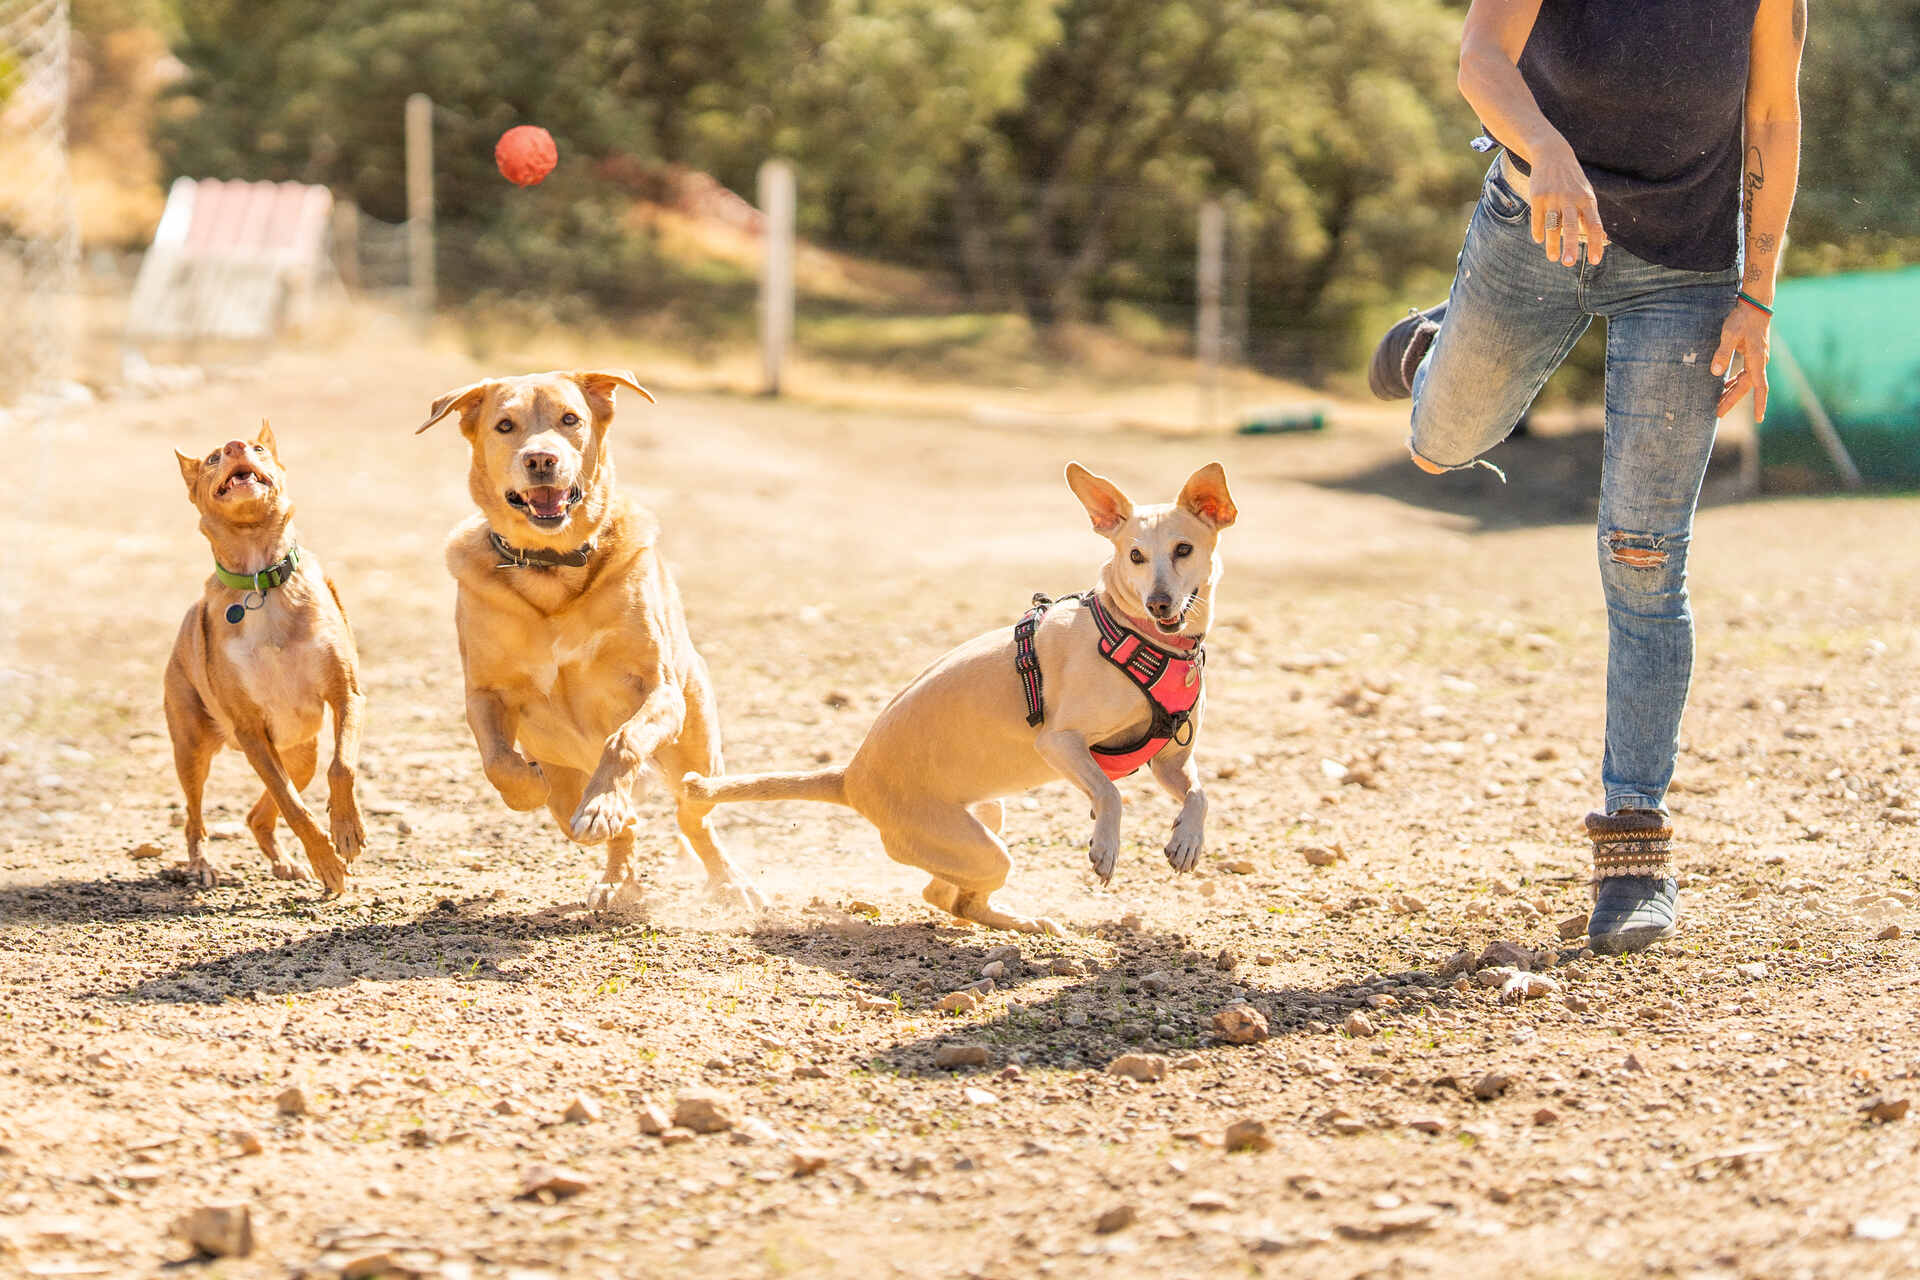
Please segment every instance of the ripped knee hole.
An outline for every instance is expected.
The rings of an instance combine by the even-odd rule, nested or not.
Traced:
[[[1610,557],[1613,562],[1630,567],[1642,569],[1655,569],[1664,567],[1670,555],[1660,544],[1662,540],[1652,536],[1613,531],[1607,537]]]

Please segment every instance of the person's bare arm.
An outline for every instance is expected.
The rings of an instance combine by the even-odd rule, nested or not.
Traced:
[[[1577,230],[1586,231],[1589,261],[1599,263],[1607,243],[1593,190],[1567,141],[1544,116],[1517,66],[1539,13],[1541,0],[1473,0],[1463,30],[1458,84],[1461,92],[1486,127],[1531,167],[1532,234],[1548,256],[1572,267],[1578,260]]]
[[[1742,289],[1770,308],[1774,295],[1779,258],[1797,186],[1801,132],[1798,79],[1807,21],[1807,0],[1761,0],[1753,31],[1746,103],[1743,230],[1745,261]],[[1744,302],[1737,302],[1727,320],[1711,369],[1724,377],[1736,353],[1742,357],[1742,370],[1726,383],[1717,411],[1723,417],[1751,390],[1756,421],[1763,420],[1768,396],[1767,374],[1770,316]]]

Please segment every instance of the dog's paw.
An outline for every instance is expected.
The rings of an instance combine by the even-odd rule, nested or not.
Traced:
[[[617,881],[599,880],[590,886],[586,901],[588,911],[598,914],[634,906],[641,901],[643,894],[637,880],[630,875]]]
[[[515,754],[508,759],[498,762],[487,770],[487,777],[509,808],[517,812],[535,811],[546,804],[549,794],[548,783],[538,763]]]
[[[221,882],[223,874],[215,864],[203,857],[196,855],[183,862],[169,867],[161,873],[163,879],[197,888],[213,888]]]
[[[1166,858],[1173,869],[1183,873],[1192,871],[1198,862],[1204,847],[1204,830],[1196,827],[1190,828],[1184,824],[1176,823],[1170,839],[1164,850]]]
[[[345,892],[347,873],[346,864],[329,844],[322,840],[318,840],[306,846],[307,857],[315,876],[321,883],[328,897],[337,896]]]
[[[1095,873],[1103,883],[1109,882],[1116,868],[1120,849],[1120,842],[1117,822],[1110,831],[1102,824],[1097,823],[1089,844],[1089,860]]]
[[[285,881],[308,881],[313,878],[307,870],[296,862],[281,858],[271,861],[270,866],[271,872],[275,879]]]
[[[571,819],[570,828],[573,839],[584,844],[596,844],[604,842],[633,824],[637,819],[637,814],[630,800],[614,791],[607,791],[584,798]]]
[[[336,853],[346,864],[351,865],[363,850],[365,845],[365,834],[360,812],[355,808],[331,818],[331,836]]]
[[[1094,872],[1104,884],[1109,883],[1116,869],[1119,850],[1117,841],[1105,842],[1096,837],[1089,844],[1089,860]]]
[[[730,878],[709,881],[707,894],[721,904],[757,912],[765,911],[768,907],[768,901],[752,882],[742,878]]]
[[[1066,938],[1071,936],[1060,924],[1048,917],[1038,917],[1034,920],[1039,932],[1045,935],[1060,938]]]

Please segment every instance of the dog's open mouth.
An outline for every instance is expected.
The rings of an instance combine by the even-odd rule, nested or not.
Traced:
[[[1186,623],[1187,616],[1195,601],[1196,595],[1190,593],[1178,611],[1171,611],[1164,617],[1149,609],[1148,618],[1157,632],[1166,637],[1174,637],[1180,635]]]
[[[215,489],[215,497],[225,497],[238,491],[242,496],[259,496],[271,490],[272,482],[263,474],[244,464],[235,468]]]
[[[506,499],[510,505],[522,510],[527,519],[537,527],[545,529],[556,528],[565,521],[572,506],[584,497],[579,487],[535,486],[523,490],[507,492]]]

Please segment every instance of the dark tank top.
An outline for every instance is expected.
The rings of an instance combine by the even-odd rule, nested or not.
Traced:
[[[1566,138],[1594,188],[1608,239],[1651,263],[1699,272],[1730,268],[1739,260],[1744,108],[1752,31],[1759,0],[1543,0],[1518,67],[1546,119]]]

